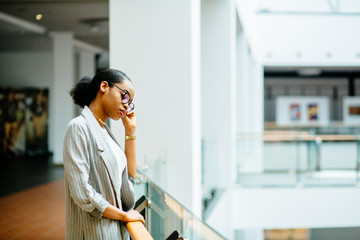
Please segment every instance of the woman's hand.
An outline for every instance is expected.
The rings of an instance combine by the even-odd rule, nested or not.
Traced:
[[[125,212],[110,204],[109,205],[102,214],[102,216],[107,218],[112,219],[119,220],[126,223],[128,222],[132,222],[139,221],[145,224],[145,221],[143,217],[138,211],[132,210]]]
[[[139,221],[143,223],[145,226],[145,221],[143,217],[139,212],[134,210],[129,210],[131,211],[126,212],[124,216],[124,219],[122,221],[127,223],[128,222],[132,222]]]
[[[136,127],[136,119],[135,112],[133,111],[125,115],[122,119],[123,124],[125,129],[125,134],[131,136],[135,135]]]

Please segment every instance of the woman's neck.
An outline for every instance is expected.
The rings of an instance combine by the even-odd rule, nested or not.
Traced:
[[[102,128],[103,126],[104,128],[105,123],[107,119],[107,115],[104,112],[99,104],[98,105],[96,101],[93,101],[89,106],[90,111],[91,111],[96,119]]]

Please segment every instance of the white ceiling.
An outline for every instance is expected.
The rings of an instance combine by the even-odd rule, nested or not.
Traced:
[[[75,38],[98,47],[108,50],[109,43],[108,4],[108,0],[24,0],[0,0],[0,11],[42,26],[46,28],[47,32],[56,31],[69,31],[73,32]],[[0,21],[0,35],[5,36],[8,38],[14,38],[17,36],[23,36],[28,33],[16,26]],[[36,21],[35,16],[40,13],[44,16],[41,21]]]
[[[258,11],[273,13],[304,13],[302,14],[311,13],[322,13],[345,14],[359,14],[360,10],[359,0],[257,0],[257,7]]]

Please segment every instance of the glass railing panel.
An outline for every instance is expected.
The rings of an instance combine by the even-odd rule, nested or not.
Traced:
[[[307,186],[311,187],[322,186],[351,186],[358,185],[359,179],[360,162],[359,149],[359,137],[355,135],[314,135],[307,132],[287,132],[266,132],[263,134],[244,134],[239,136],[237,142],[237,160],[238,176],[237,183],[246,187],[275,187],[298,186]]]
[[[225,239],[219,234],[199,218],[195,216],[187,209],[166,192],[147,178],[147,193],[146,195],[149,201],[148,215],[146,220],[148,229],[154,239],[166,239],[176,230],[181,233],[184,238],[189,239],[201,240],[204,239]],[[143,180],[138,184],[143,186],[145,177],[141,172],[136,175]]]
[[[299,145],[297,141],[291,141],[289,136],[280,137],[288,141],[279,141],[279,136],[272,135],[270,136],[265,136],[258,134],[245,134],[238,136],[237,147],[237,162],[238,176],[237,183],[246,187],[287,187],[294,186],[297,180],[296,171],[300,164],[305,164],[303,158],[304,160],[303,152],[298,151],[298,148],[303,148],[306,146]]]
[[[135,180],[134,191],[135,189],[135,198],[136,200],[143,196],[147,196],[147,190],[148,188],[147,183],[147,179],[142,176],[143,175],[137,174]]]
[[[138,162],[137,169],[139,170],[157,184],[161,186],[165,186],[166,184],[166,166],[167,164],[166,159],[167,159],[165,150],[161,151],[159,151],[145,154],[143,155],[139,155],[137,158]]]
[[[209,239],[207,236],[213,236],[210,239],[223,239],[222,237],[196,217],[188,210],[168,194],[154,184],[149,182],[149,187],[148,196],[151,201],[150,209],[151,225],[151,233],[154,233],[154,239],[166,239],[174,230],[178,230],[185,238],[197,240],[205,239]]]
[[[323,141],[321,144],[321,160],[320,158],[321,164],[321,170],[352,170],[356,167],[357,153],[357,141]]]
[[[324,134],[322,135],[314,135],[315,139],[312,143],[312,155],[308,159],[309,166],[306,172],[302,172],[300,176],[301,184],[305,186],[314,187],[342,187],[353,186],[357,184],[357,172],[358,146],[359,142],[356,135],[336,135]]]
[[[208,195],[212,191],[219,188],[220,177],[218,168],[221,166],[219,162],[219,158],[224,155],[222,154],[221,153],[221,147],[219,147],[219,142],[213,140],[211,141],[204,141],[203,139],[202,144],[202,164],[201,162],[202,170],[202,175],[201,173],[202,181],[202,191],[204,195]]]

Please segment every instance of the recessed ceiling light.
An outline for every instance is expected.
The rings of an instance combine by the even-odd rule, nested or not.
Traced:
[[[320,70],[322,69],[312,68],[302,68],[298,70],[297,69],[297,73],[302,76],[316,76],[320,75],[322,71]]]
[[[99,32],[100,31],[100,27],[95,25],[93,26],[91,26],[90,31],[96,33],[94,32]]]
[[[39,21],[43,18],[43,15],[41,14],[36,14],[35,19]]]

